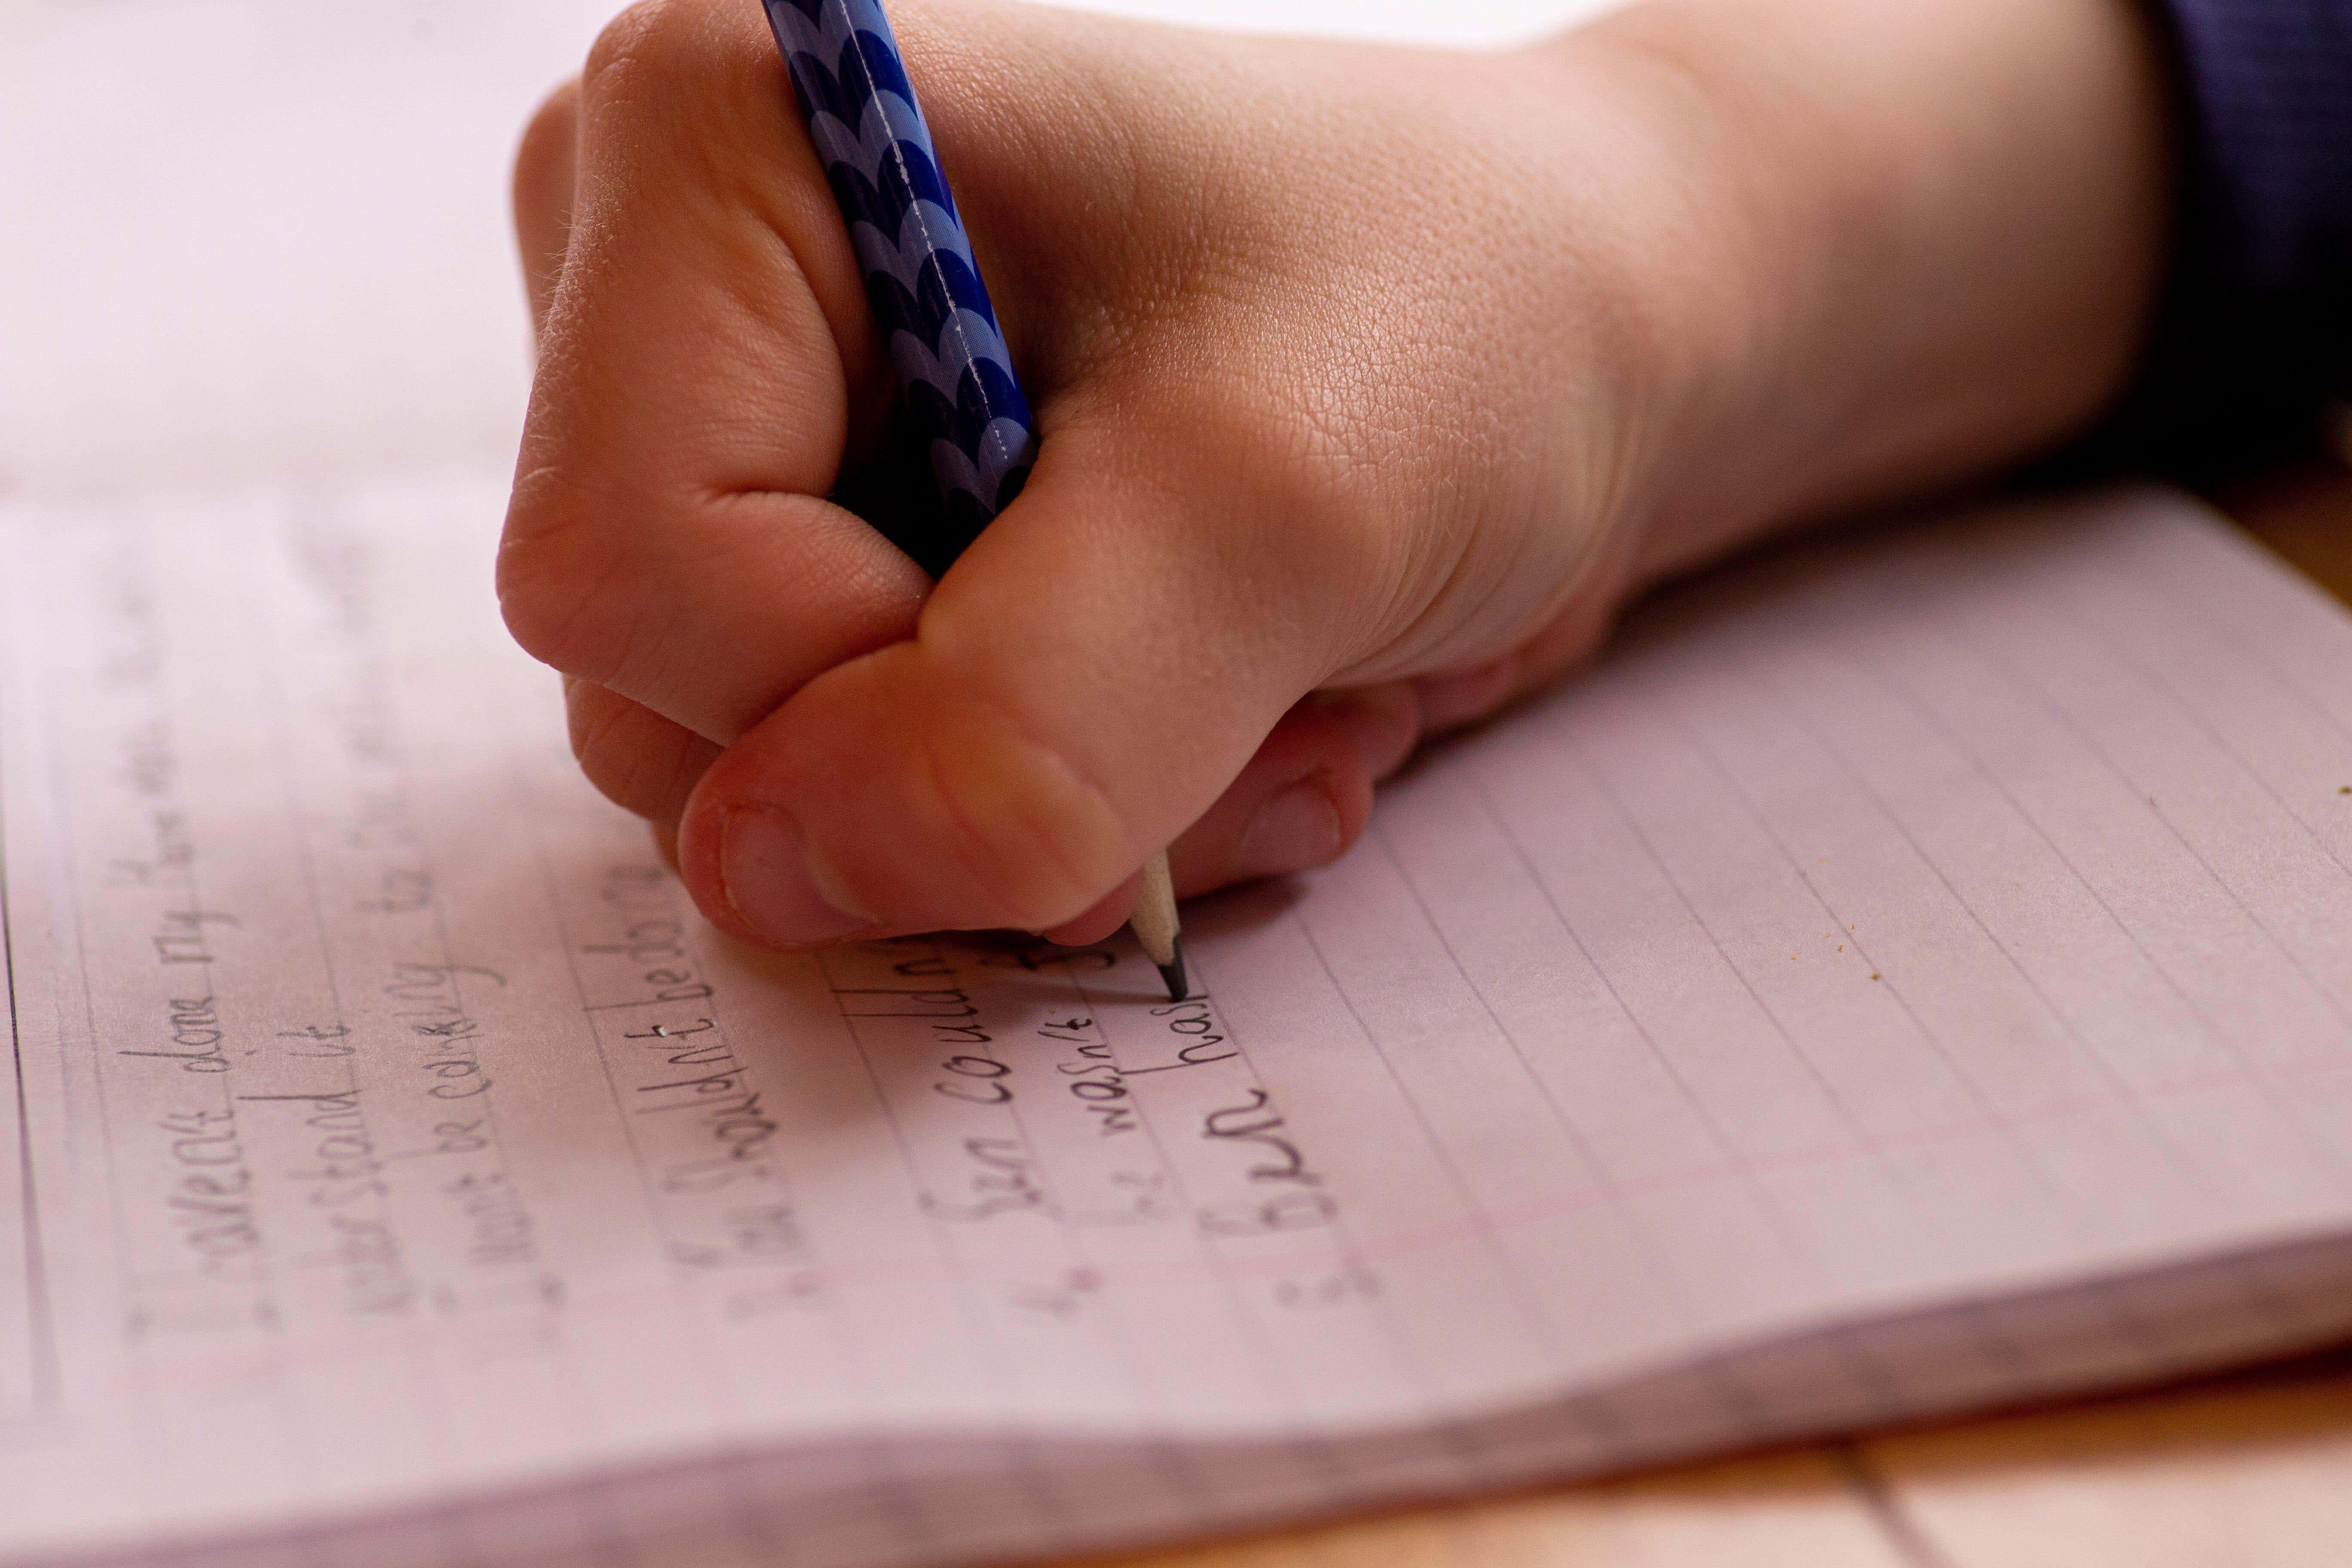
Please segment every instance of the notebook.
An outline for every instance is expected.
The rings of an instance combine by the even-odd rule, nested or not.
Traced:
[[[2191,501],[2150,489],[2042,500],[1790,547],[1668,594],[1637,613],[1599,669],[1417,761],[1339,864],[1190,907],[1198,999],[1172,1005],[1130,945],[1058,950],[1015,935],[908,939],[791,959],[753,953],[705,927],[631,821],[576,776],[551,676],[509,647],[487,588],[501,487],[465,476],[0,511],[0,766],[13,1113],[0,1117],[0,1562],[294,1565],[930,1564],[1053,1553],[1472,1491],[2189,1373],[2352,1333],[2352,621]]]

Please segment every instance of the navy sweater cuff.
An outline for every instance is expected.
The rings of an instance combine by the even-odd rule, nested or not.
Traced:
[[[2352,374],[2352,0],[2152,0],[2152,13],[2168,47],[2173,76],[2180,162],[2173,268],[2137,382],[2125,405],[2118,431],[2145,454],[2177,467],[2222,467],[2306,439],[2324,399],[2345,389]]]

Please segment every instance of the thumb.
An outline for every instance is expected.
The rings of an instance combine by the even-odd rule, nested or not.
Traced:
[[[1100,907],[1143,863],[1216,804],[1297,699],[1351,661],[1380,565],[1372,531],[1297,525],[1314,508],[1278,509],[1228,482],[1213,499],[1182,492],[1171,475],[1215,471],[1160,447],[1149,466],[1127,457],[1152,444],[1063,429],[1047,440],[1031,485],[957,563],[925,606],[915,636],[828,669],[731,745],[701,779],[680,824],[680,869],[700,906],[719,925],[762,945],[801,948],[846,937],[940,929],[1060,927]],[[1251,769],[1252,784],[1272,797],[1303,778],[1325,780],[1333,808],[1333,855],[1362,828],[1373,768],[1391,763],[1345,722],[1286,725],[1277,767]],[[1247,812],[1221,806],[1236,839],[1247,832]]]

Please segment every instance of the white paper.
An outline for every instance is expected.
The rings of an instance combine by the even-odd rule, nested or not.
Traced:
[[[0,1563],[88,1554],[228,1563],[917,1563],[1066,1548],[1498,1484],[2192,1368],[2344,1333],[2352,1307],[2352,623],[2187,502],[2139,492],[1798,550],[1667,597],[1596,674],[1418,764],[1339,866],[1191,907],[1187,943],[1207,1001],[1171,1007],[1137,952],[928,940],[771,959],[705,929],[630,821],[577,779],[549,676],[508,646],[487,592],[498,487],[456,481],[6,514],[0,769],[18,1118],[0,1118]]]

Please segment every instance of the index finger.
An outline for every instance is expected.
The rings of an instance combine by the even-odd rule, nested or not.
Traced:
[[[791,118],[788,81],[756,8],[641,5],[607,29],[580,82],[577,183],[562,282],[552,292],[499,563],[499,594],[511,630],[535,657],[609,688],[709,738],[730,741],[819,669],[908,633],[929,582],[910,562],[852,514],[824,500],[839,476],[859,404],[887,398],[887,384],[847,238],[803,134]]]

